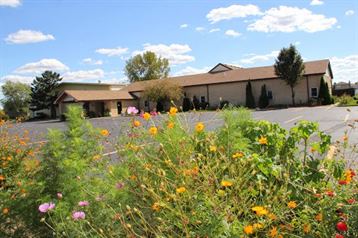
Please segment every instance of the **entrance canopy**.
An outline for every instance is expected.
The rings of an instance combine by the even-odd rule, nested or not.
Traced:
[[[58,104],[62,102],[75,102],[96,101],[100,101],[121,100],[131,100],[135,99],[133,96],[126,91],[120,91],[122,90],[117,91],[113,90],[114,91],[108,90],[65,90],[65,91],[61,93],[55,101],[54,104]]]

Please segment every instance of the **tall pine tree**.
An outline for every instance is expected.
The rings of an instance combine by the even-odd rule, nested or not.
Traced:
[[[266,84],[262,85],[261,90],[261,94],[259,100],[259,107],[262,108],[266,108],[269,104],[269,99],[267,94],[266,85],[264,85]]]
[[[255,100],[253,95],[252,88],[250,81],[249,81],[246,86],[246,107],[251,108],[255,108]]]
[[[58,73],[50,71],[44,71],[39,78],[37,76],[31,85],[31,102],[32,110],[51,109],[51,116],[52,118],[56,117],[55,105],[53,104],[57,97],[57,93],[56,89],[59,83],[62,79]]]
[[[321,77],[320,84],[319,92],[319,96],[318,97],[320,101],[323,105],[327,105],[332,103],[332,99],[329,91],[328,84],[325,82],[323,77]]]

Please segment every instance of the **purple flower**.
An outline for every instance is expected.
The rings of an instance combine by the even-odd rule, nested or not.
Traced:
[[[89,204],[89,202],[87,201],[81,201],[77,204],[80,206],[88,206]]]
[[[55,208],[55,204],[50,202],[51,203],[44,203],[39,206],[38,210],[43,213],[49,212],[48,211],[53,209]]]
[[[76,211],[72,213],[72,217],[74,220],[78,220],[85,219],[85,212],[81,211]]]
[[[130,106],[129,108],[128,106],[127,113],[129,114],[133,114],[133,115],[138,113],[139,112],[137,108],[135,107]]]
[[[60,193],[57,193],[57,197],[58,199],[62,199],[63,196],[62,193],[58,192]]]
[[[124,187],[124,183],[122,182],[118,182],[116,185],[117,190],[118,189],[122,189]]]

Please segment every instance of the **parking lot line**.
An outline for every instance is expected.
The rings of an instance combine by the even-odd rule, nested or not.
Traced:
[[[344,122],[347,122],[350,116],[348,113],[345,117]]]
[[[286,121],[283,122],[286,124],[292,122],[299,119],[303,117],[304,116],[298,116],[296,117]]]
[[[117,153],[117,151],[111,151],[113,152],[104,153],[103,156],[107,156]]]

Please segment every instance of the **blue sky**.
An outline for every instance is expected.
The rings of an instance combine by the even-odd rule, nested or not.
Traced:
[[[358,1],[349,0],[251,1],[204,1],[186,0],[174,1],[92,0],[0,0],[0,85],[9,80],[28,83],[37,75],[47,69],[59,72],[67,82],[127,82],[123,70],[126,59],[145,50],[150,50],[170,60],[171,68],[171,75],[191,74],[205,72],[219,62],[249,67],[273,64],[278,51],[291,43],[296,45],[305,60],[311,60],[329,58],[332,64],[335,81],[347,81],[358,82]]]

